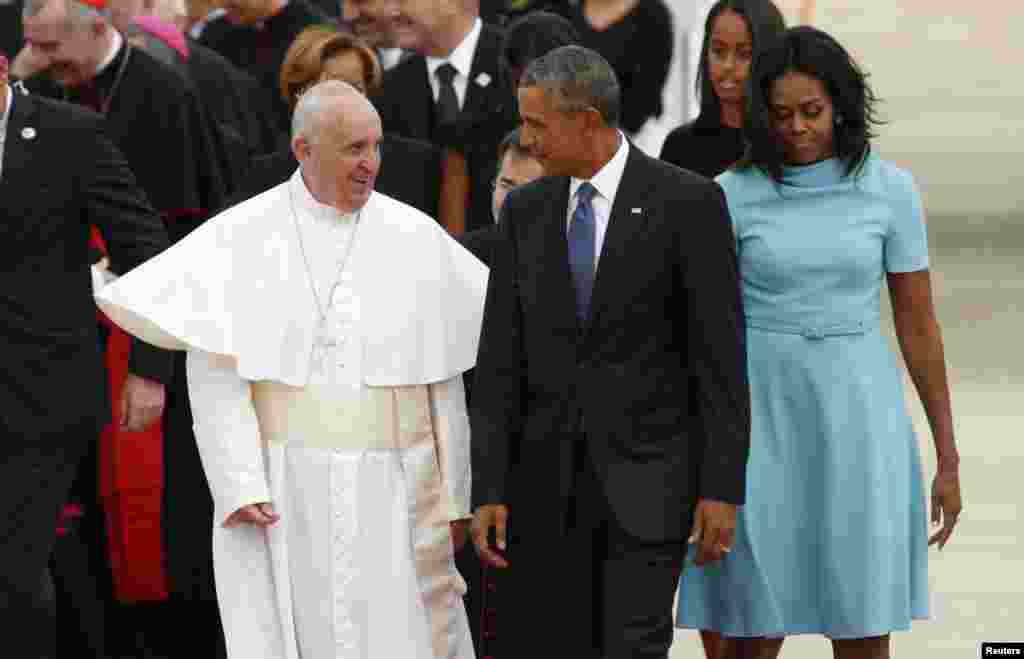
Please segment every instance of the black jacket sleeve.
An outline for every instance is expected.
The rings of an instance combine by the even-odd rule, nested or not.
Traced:
[[[508,475],[512,468],[511,460],[522,434],[522,412],[525,375],[525,353],[523,345],[523,320],[516,282],[516,252],[514,234],[517,191],[513,191],[504,205],[497,233],[491,245],[491,267],[485,305],[470,414],[472,432],[473,506],[508,503]]]
[[[88,223],[97,227],[107,245],[113,273],[123,274],[156,255],[168,246],[168,236],[161,219],[151,207],[145,195],[138,186],[126,160],[106,133],[97,117],[86,144],[87,164],[81,186],[81,192],[85,197]],[[141,377],[164,383],[170,382],[172,371],[172,354],[134,338],[128,370]]]
[[[750,438],[750,400],[746,369],[744,316],[734,237],[730,215],[721,188],[710,181],[705,187],[703,210],[697,217],[702,217],[702,241],[681,235],[679,239],[683,250],[683,288],[686,292],[689,333],[688,352],[693,373],[694,415],[698,417],[703,446],[699,482],[699,497],[740,505],[744,503],[747,462]]]

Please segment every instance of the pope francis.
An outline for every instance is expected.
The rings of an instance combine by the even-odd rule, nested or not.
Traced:
[[[218,593],[229,655],[234,659],[338,659],[473,659],[473,650],[462,597],[466,587],[454,566],[453,543],[461,542],[470,513],[469,431],[461,374],[474,365],[488,269],[421,212],[373,191],[382,132],[378,114],[357,89],[333,80],[312,87],[301,99],[294,114],[292,147],[301,165],[289,181],[213,218],[170,249],[99,290],[96,300],[105,313],[127,331],[159,347],[188,351],[188,381],[197,442],[214,498],[218,523],[213,548]]]

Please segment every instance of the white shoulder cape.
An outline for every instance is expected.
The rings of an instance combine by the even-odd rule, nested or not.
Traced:
[[[155,346],[172,350],[196,349],[234,358],[239,376],[248,380],[272,380],[299,387],[308,383],[317,313],[289,204],[288,185],[304,186],[298,171],[291,180],[215,216],[172,247],[104,287],[96,294],[97,304],[111,320],[131,334]],[[428,385],[450,379],[475,365],[488,273],[487,267],[445,232],[433,219],[410,206],[375,192],[362,211],[360,230],[350,258],[351,280],[362,302],[360,323],[364,325],[364,381],[369,386]]]

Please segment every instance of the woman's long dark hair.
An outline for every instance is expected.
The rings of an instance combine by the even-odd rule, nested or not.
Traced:
[[[720,0],[712,6],[706,21],[696,80],[696,89],[700,99],[700,111],[694,125],[700,129],[717,130],[721,123],[721,106],[711,81],[709,63],[710,42],[716,19],[725,11],[735,12],[744,20],[751,35],[755,63],[761,49],[784,33],[786,28],[784,16],[772,0]]]
[[[881,124],[876,115],[877,98],[867,81],[867,77],[848,52],[829,34],[812,27],[802,26],[787,30],[783,37],[761,53],[753,68],[747,99],[744,130],[748,145],[747,153],[736,167],[741,168],[756,166],[777,181],[781,183],[785,157],[783,145],[774,127],[769,97],[773,83],[787,73],[794,72],[805,74],[821,81],[830,97],[834,108],[834,155],[844,161],[847,177],[859,169],[870,152],[870,140],[876,136],[872,128]]]

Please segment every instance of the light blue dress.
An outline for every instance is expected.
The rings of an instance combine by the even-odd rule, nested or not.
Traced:
[[[927,511],[918,446],[904,397],[901,371],[881,327],[881,297],[886,273],[919,271],[928,268],[926,231],[919,191],[908,173],[871,154],[858,174],[846,178],[843,164],[835,159],[787,170],[781,188],[756,169],[726,172],[717,179],[725,194],[735,227],[747,323],[748,364],[752,410],[752,430],[745,505],[739,512],[734,550],[719,563],[698,569],[689,561],[682,577],[677,627],[715,630],[730,636],[778,636],[812,633],[839,639],[869,637],[909,628],[911,620],[928,618]]]

